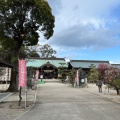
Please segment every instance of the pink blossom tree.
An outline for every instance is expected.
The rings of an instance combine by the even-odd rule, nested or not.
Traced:
[[[116,68],[112,66],[109,66],[108,70],[105,70],[105,72],[104,79],[107,84],[109,84],[114,87],[118,95],[119,95],[120,81],[120,69]]]
[[[105,63],[100,63],[98,66],[98,70],[100,78],[100,79],[104,80],[105,73],[106,69],[107,71],[110,65]]]

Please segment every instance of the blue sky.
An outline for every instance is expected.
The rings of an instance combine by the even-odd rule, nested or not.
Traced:
[[[57,57],[66,57],[70,59],[79,60],[107,60],[111,62],[112,63],[120,63],[120,0],[48,0],[48,2],[51,8],[52,8],[52,12],[55,17],[55,24],[54,33],[52,37],[48,40],[45,40],[42,36],[39,42],[39,44],[48,44],[54,49],[57,51]]]

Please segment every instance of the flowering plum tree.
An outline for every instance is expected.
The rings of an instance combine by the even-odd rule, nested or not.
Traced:
[[[98,65],[98,70],[100,78],[100,79],[104,80],[105,73],[106,69],[107,71],[110,65],[108,64],[102,63]]]
[[[114,87],[118,95],[119,95],[120,81],[120,69],[116,68],[115,68],[112,66],[111,66],[107,69],[109,70],[105,70],[105,74],[104,78],[105,82],[109,84]]]

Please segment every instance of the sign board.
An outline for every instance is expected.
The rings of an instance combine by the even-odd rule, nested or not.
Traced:
[[[84,79],[81,79],[81,82],[84,82]]]
[[[19,86],[21,87],[25,87],[26,85],[26,72],[27,74],[26,69],[26,60],[19,60]]]

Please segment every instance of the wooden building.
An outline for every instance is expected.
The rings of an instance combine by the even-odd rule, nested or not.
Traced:
[[[27,67],[31,67],[37,69],[35,70],[39,70],[41,76],[42,73],[44,79],[54,79],[52,78],[57,79],[58,77],[58,67],[64,67],[77,69],[82,68],[83,71],[87,74],[89,72],[90,68],[91,64],[92,65],[96,66],[96,69],[100,63],[103,63],[110,64],[109,61],[105,61],[93,60],[70,60],[70,62],[66,62],[64,58],[30,58],[27,63]]]

